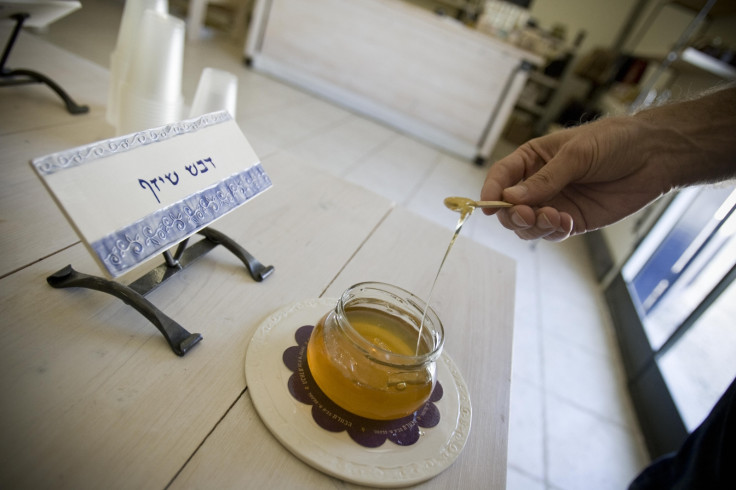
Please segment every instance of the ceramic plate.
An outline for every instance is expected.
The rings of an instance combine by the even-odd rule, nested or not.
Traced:
[[[443,389],[443,397],[435,403],[440,412],[440,422],[434,427],[422,430],[420,439],[410,446],[399,446],[388,440],[377,448],[366,448],[353,441],[346,432],[330,432],[317,425],[311,414],[312,406],[297,401],[288,390],[287,381],[293,373],[285,365],[281,356],[287,348],[296,345],[295,332],[301,326],[315,324],[338,300],[322,298],[303,301],[288,306],[274,313],[261,324],[248,345],[245,361],[245,370],[248,392],[259,415],[272,434],[288,449],[307,464],[327,474],[348,482],[371,486],[392,487],[416,484],[434,477],[452,464],[463,449],[469,434],[471,423],[471,406],[467,387],[456,365],[446,353],[442,354],[437,364],[438,379]]]

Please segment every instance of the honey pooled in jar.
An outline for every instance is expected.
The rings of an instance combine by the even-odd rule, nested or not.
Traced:
[[[308,365],[317,384],[327,397],[346,410],[357,415],[376,420],[393,420],[409,415],[421,407],[428,399],[433,389],[433,377],[429,375],[424,367],[420,369],[399,368],[368,359],[346,336],[325,336],[324,322],[328,319],[326,315],[316,326],[309,343],[307,353]],[[352,308],[345,311],[349,324],[364,339],[372,345],[372,352],[367,353],[369,358],[379,359],[386,354],[413,357],[417,340],[417,330],[404,320],[386,312],[369,308]],[[339,356],[330,356],[329,352],[340,352]]]

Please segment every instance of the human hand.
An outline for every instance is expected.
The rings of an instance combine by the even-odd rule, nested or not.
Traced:
[[[557,241],[611,224],[638,210],[672,188],[667,172],[656,157],[657,136],[660,130],[648,123],[631,118],[611,118],[553,133],[527,142],[510,155],[498,161],[491,166],[481,192],[481,200],[504,200],[516,205],[509,208],[497,210],[483,210],[487,214],[496,214],[502,225],[513,231],[522,239],[542,238]]]

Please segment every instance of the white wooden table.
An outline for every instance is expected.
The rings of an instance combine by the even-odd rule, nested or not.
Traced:
[[[30,67],[41,68],[92,110],[85,116],[69,116],[53,93],[41,85],[0,89],[0,171],[0,393],[0,488],[322,488],[340,483],[301,462],[273,437],[254,410],[244,375],[245,350],[259,323],[280,307],[304,299],[336,296],[353,283],[369,280],[389,282],[426,296],[450,237],[449,231],[427,222],[379,196],[302,164],[297,158],[277,152],[262,163],[275,184],[271,190],[219,221],[215,227],[233,237],[276,272],[260,284],[253,281],[235,257],[219,247],[147,297],[190,331],[201,332],[205,339],[183,358],[173,354],[159,332],[138,313],[111,296],[83,289],[55,290],[46,284],[46,277],[69,263],[80,271],[96,273],[95,264],[28,165],[30,158],[112,136],[112,129],[103,123],[108,74],[102,69],[25,34],[14,57]],[[433,488],[501,488],[505,487],[514,283],[514,264],[510,259],[460,237],[440,279],[433,304],[446,328],[445,354],[453,358],[468,385],[473,406],[472,428],[466,447],[452,466],[422,486]]]

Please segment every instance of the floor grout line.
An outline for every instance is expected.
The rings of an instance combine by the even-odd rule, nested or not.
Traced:
[[[545,365],[545,352],[546,346],[544,342],[544,327],[543,323],[544,317],[542,309],[541,292],[541,277],[540,256],[538,248],[535,243],[532,248],[532,255],[534,262],[534,284],[536,315],[536,325],[539,338],[539,371],[541,390],[540,394],[541,406],[542,453],[542,466],[543,482],[546,488],[550,489],[550,467],[548,431],[548,407],[546,398],[547,384]]]

